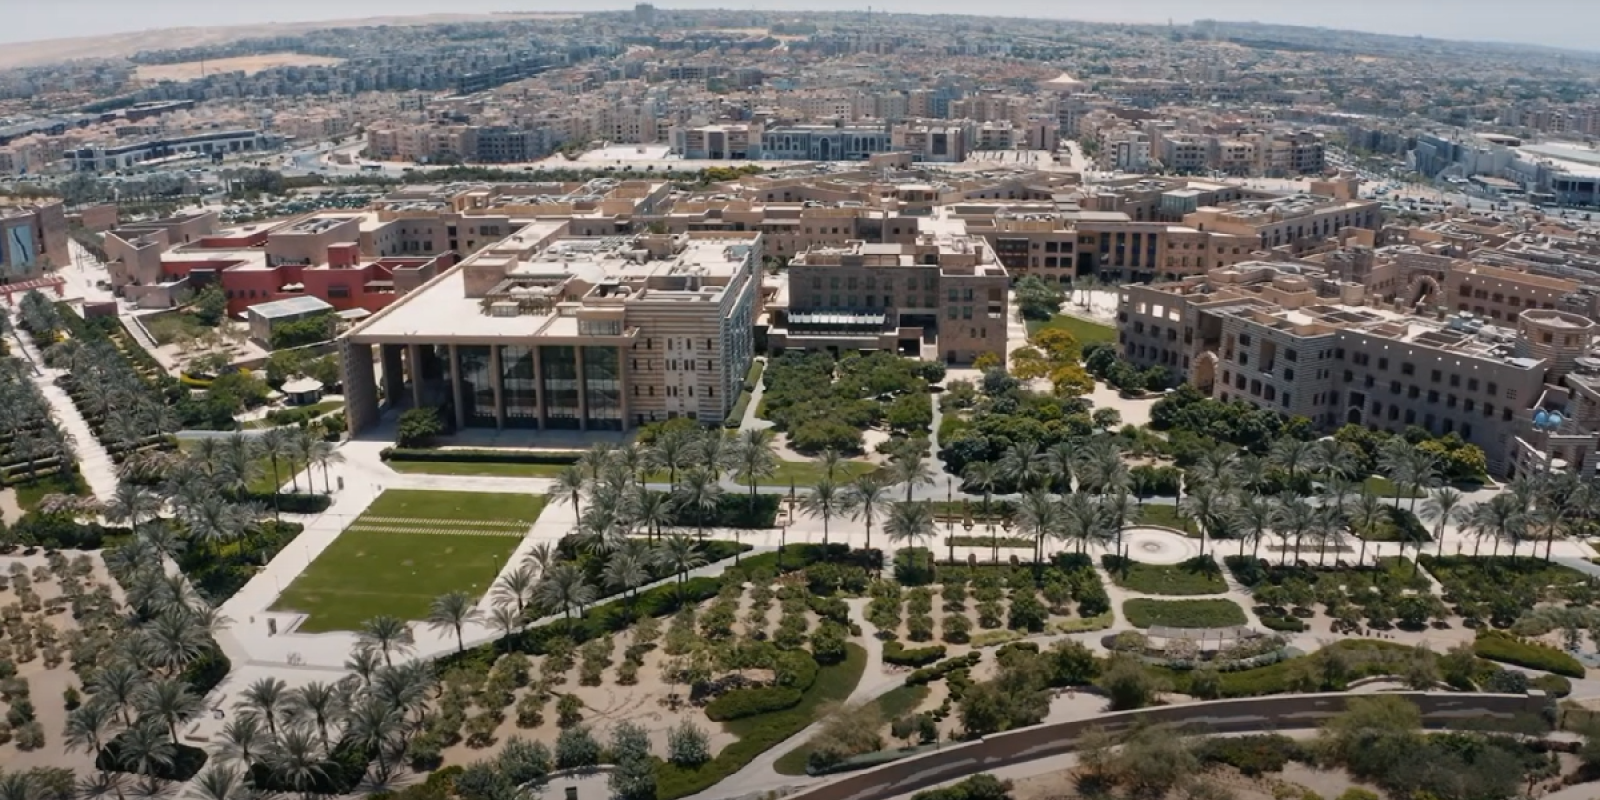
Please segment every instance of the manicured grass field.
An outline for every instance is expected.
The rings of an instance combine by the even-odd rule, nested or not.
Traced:
[[[1111,577],[1118,586],[1140,593],[1173,596],[1220,594],[1228,591],[1227,584],[1220,574],[1220,568],[1213,571],[1204,570],[1188,564],[1178,565],[1155,565],[1135,562],[1122,569],[1109,570]]]
[[[1403,489],[1384,476],[1372,476],[1363,481],[1363,488],[1376,496],[1384,498],[1401,498],[1426,497],[1426,492],[1417,491],[1408,486]]]
[[[1059,314],[1047,321],[1038,321],[1030,320],[1025,323],[1029,337],[1041,329],[1063,329],[1072,334],[1082,346],[1098,342],[1111,343],[1116,341],[1116,331],[1113,327],[1064,314]]]
[[[1148,628],[1154,626],[1165,626],[1177,628],[1216,628],[1247,624],[1247,620],[1243,610],[1238,604],[1226,599],[1156,600],[1136,597],[1123,602],[1123,613],[1128,622],[1136,628]]]
[[[1139,508],[1137,523],[1160,526],[1182,531],[1191,536],[1199,535],[1191,521],[1179,515],[1177,506],[1168,504],[1148,503]]]
[[[386,613],[412,621],[424,618],[433,599],[450,591],[464,591],[477,597],[487,591],[546,501],[539,495],[389,490],[382,495],[285,590],[273,610],[298,611],[308,615],[298,630],[311,633],[355,629],[370,618]]]

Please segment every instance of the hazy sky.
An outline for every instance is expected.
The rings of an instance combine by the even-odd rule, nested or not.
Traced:
[[[1014,0],[998,7],[961,0],[870,0],[874,9],[939,13],[968,13],[998,10],[1008,16],[1029,16],[1122,22],[1188,22],[1198,17],[1311,25],[1409,35],[1420,34],[1442,38],[1518,42],[1600,51],[1600,3],[1593,0],[1521,0],[1512,4],[1497,0],[1338,0],[1334,2],[1298,2],[1279,0]],[[354,18],[363,16],[453,12],[596,10],[632,7],[634,0],[377,0],[265,0],[248,4],[213,0],[0,0],[0,42],[73,37],[190,25],[207,26]],[[656,0],[657,7],[706,7],[814,10],[863,9],[870,3],[835,0],[722,0]]]

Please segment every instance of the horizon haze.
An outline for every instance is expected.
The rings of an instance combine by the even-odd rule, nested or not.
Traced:
[[[1006,16],[1138,24],[1189,23],[1201,19],[1322,27],[1354,31],[1459,40],[1534,45],[1588,51],[1600,50],[1591,31],[1600,26],[1600,6],[1561,0],[1525,0],[1513,9],[1487,0],[1455,0],[1442,15],[1439,3],[1416,0],[1352,0],[1336,5],[1285,4],[1263,0],[1146,0],[1111,7],[1081,0],[1019,0],[1006,6]],[[24,3],[8,10],[7,25],[0,29],[0,44],[121,34],[180,27],[211,27],[279,23],[297,23],[446,13],[547,12],[588,12],[632,8],[634,0],[590,0],[577,6],[569,2],[518,3],[511,0],[352,0],[332,4],[318,0],[278,0],[270,5],[239,5],[189,0],[169,0],[153,5],[110,0],[81,0],[69,3]],[[692,1],[655,3],[660,8],[796,11],[878,10],[897,13],[971,14],[972,6],[950,0],[873,0],[869,3],[834,0],[765,0],[747,5]]]

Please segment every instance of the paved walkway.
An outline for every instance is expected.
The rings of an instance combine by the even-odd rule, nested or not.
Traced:
[[[50,403],[54,418],[71,438],[82,475],[97,500],[105,503],[115,494],[117,479],[115,463],[96,436],[65,390],[56,385],[55,380],[65,374],[63,370],[45,367],[41,352],[29,333],[14,327],[14,336],[26,358],[36,365],[31,378],[45,399]]]

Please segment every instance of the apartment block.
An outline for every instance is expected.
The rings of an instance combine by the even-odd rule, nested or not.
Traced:
[[[826,350],[837,354],[852,350],[884,350],[966,366],[985,352],[1003,358],[1006,350],[1008,274],[981,238],[930,230],[919,234],[909,243],[848,242],[844,247],[816,247],[795,257],[789,264],[787,292],[768,302],[765,334],[769,351]]]
[[[1362,284],[1340,281],[1310,267],[1259,262],[1236,265],[1177,282],[1124,286],[1119,318],[1119,343],[1124,356],[1140,366],[1162,365],[1220,401],[1239,400],[1287,415],[1303,417],[1327,432],[1349,422],[1395,433],[1415,424],[1437,435],[1453,433],[1483,448],[1495,475],[1568,468],[1592,475],[1600,442],[1600,412],[1575,397],[1593,398],[1600,361],[1589,356],[1600,328],[1587,317],[1556,310],[1524,310],[1505,325],[1489,325],[1473,315],[1421,316],[1369,294]],[[1533,421],[1541,414],[1563,413],[1568,424],[1556,431],[1536,429]]]

